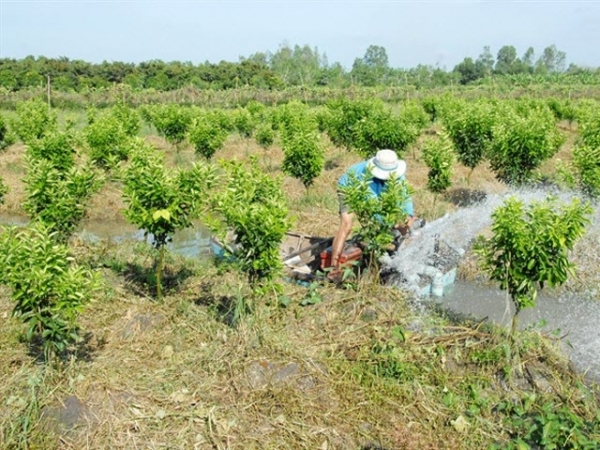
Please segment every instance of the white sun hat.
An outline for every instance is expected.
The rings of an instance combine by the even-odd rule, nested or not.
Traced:
[[[387,149],[383,149],[378,151],[375,157],[371,158],[368,162],[372,175],[376,178],[383,180],[387,180],[393,172],[398,177],[403,176],[406,170],[406,165],[405,161],[398,159],[397,155],[393,150]]]

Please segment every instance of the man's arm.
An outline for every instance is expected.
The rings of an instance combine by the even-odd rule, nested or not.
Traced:
[[[351,232],[353,219],[354,214],[346,212],[341,212],[340,217],[340,225],[333,241],[332,248],[332,259],[331,263],[332,269],[328,276],[331,278],[339,277],[340,273],[339,257],[342,253],[346,241]]]

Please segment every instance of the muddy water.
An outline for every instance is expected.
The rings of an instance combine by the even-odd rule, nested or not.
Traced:
[[[569,357],[574,366],[590,380],[600,384],[600,302],[584,297],[580,294],[567,293],[559,294],[551,290],[542,290],[538,296],[536,307],[522,310],[519,317],[519,329],[534,327],[547,334],[561,338],[564,351]],[[446,288],[443,296],[435,301],[452,311],[482,319],[486,318],[492,322],[509,327],[515,310],[505,293],[491,286],[458,282]]]
[[[76,233],[83,239],[88,241],[95,242],[102,240],[110,240],[116,242],[122,242],[130,240],[141,241],[145,240],[143,231],[138,229],[125,221],[84,221]],[[209,241],[210,233],[208,229],[197,221],[192,227],[179,231],[174,234],[173,239],[168,245],[169,250],[187,257],[195,257],[210,254],[210,245]],[[28,223],[28,217],[9,213],[0,213],[0,224],[11,225],[24,225]]]
[[[385,266],[398,275],[392,279],[395,285],[412,293],[416,300],[415,305],[427,301],[433,300],[456,312],[488,319],[502,325],[509,325],[512,318],[512,310],[505,293],[494,287],[460,282],[445,286],[441,296],[423,298],[424,285],[431,282],[431,266],[444,269],[444,264],[458,264],[476,236],[482,233],[492,223],[491,214],[509,196],[516,196],[526,203],[546,199],[548,190],[520,190],[492,196],[475,205],[464,208],[428,224],[405,242],[398,253],[384,261]],[[566,351],[575,366],[591,379],[600,382],[600,303],[598,292],[600,281],[599,261],[600,257],[600,208],[596,206],[585,236],[580,240],[571,256],[577,267],[577,277],[582,281],[577,285],[570,286],[571,293],[561,294],[547,289],[540,292],[536,308],[522,310],[521,315],[521,326],[526,327],[544,323],[542,330],[548,333],[557,330]],[[571,202],[577,193],[552,192],[562,202]],[[442,248],[445,252],[446,261],[438,255]]]

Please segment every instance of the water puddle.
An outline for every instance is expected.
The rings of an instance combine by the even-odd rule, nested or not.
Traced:
[[[551,290],[541,290],[535,307],[522,310],[519,317],[519,328],[524,329],[532,327],[561,339],[563,349],[577,370],[585,374],[587,379],[600,383],[600,317],[600,302],[571,293],[558,294]],[[512,303],[505,293],[492,286],[461,282],[457,282],[445,289],[443,296],[434,301],[451,311],[481,319],[485,318],[494,323],[509,327],[514,313]]]
[[[108,221],[84,221],[76,233],[84,240],[89,242],[110,241],[116,242],[135,241],[145,241],[145,236],[143,231],[126,222]],[[178,231],[174,234],[173,239],[167,246],[169,250],[187,257],[197,257],[207,255],[211,252],[210,241],[210,232],[201,222],[195,222],[192,227]],[[3,212],[5,213],[0,213],[0,224],[7,225],[26,225],[29,221],[28,217],[16,214]],[[151,239],[147,241],[151,244]]]

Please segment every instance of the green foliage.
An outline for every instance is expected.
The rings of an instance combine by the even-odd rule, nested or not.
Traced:
[[[0,178],[0,204],[3,204],[5,199],[4,198],[5,196],[9,191],[8,187],[4,182],[2,178]]]
[[[76,140],[72,131],[68,131],[62,132],[56,131],[45,134],[42,138],[34,139],[29,142],[27,146],[27,155],[36,160],[44,160],[49,162],[51,166],[60,171],[66,171],[72,168],[75,164],[76,144]]]
[[[49,160],[26,157],[27,174],[25,180],[25,192],[27,197],[23,207],[33,221],[43,223],[55,237],[61,240],[67,239],[75,229],[85,214],[85,203],[99,188],[102,182],[101,178],[89,165],[81,168],[72,167],[65,170],[57,169]]]
[[[47,133],[57,130],[57,114],[51,110],[47,104],[40,100],[30,100],[17,103],[16,108],[16,119],[12,121],[12,128],[20,139],[27,144],[36,139],[42,138]]]
[[[254,100],[252,100],[247,103],[245,107],[247,111],[251,114],[253,118],[262,118],[266,110],[266,106],[264,104]]]
[[[92,161],[98,166],[105,169],[113,168],[118,162],[126,160],[128,156],[128,142],[129,138],[136,136],[139,131],[141,125],[139,116],[137,112],[121,104],[119,104],[111,109],[101,114],[92,111],[88,118],[88,124],[83,131],[85,139],[90,149],[89,153]]]
[[[564,404],[557,404],[553,401],[531,394],[514,403],[502,402],[498,409],[507,415],[504,425],[512,437],[511,441],[507,448],[513,450],[536,448],[547,450],[592,450],[598,448],[598,439],[600,435],[600,416],[597,411],[590,412],[580,411],[575,407]]]
[[[156,105],[146,106],[142,111],[142,117],[156,128],[159,135],[167,140],[171,145],[179,146],[184,141],[188,131],[189,126],[192,120],[193,114],[191,109],[180,106],[176,104],[168,104],[164,105]]]
[[[222,147],[228,137],[228,133],[221,125],[216,116],[207,114],[199,114],[193,118],[189,131],[188,138],[190,142],[194,147],[196,153],[201,155],[210,160],[216,151]]]
[[[243,138],[244,137],[248,138],[251,137],[256,125],[254,118],[248,110],[244,108],[238,108],[232,112],[232,118],[233,124],[235,128]]]
[[[357,151],[362,157],[371,157],[379,150],[385,148],[394,150],[400,154],[412,143],[416,140],[422,128],[428,121],[425,111],[419,105],[410,103],[405,105],[397,116],[393,115],[390,109],[386,107],[383,101],[376,99],[352,101],[343,98],[326,103],[329,111],[320,115],[320,122],[335,146],[342,146]]]
[[[122,103],[117,103],[110,111],[110,115],[116,118],[120,123],[122,128],[127,136],[132,137],[137,136],[141,128],[140,116],[137,111],[127,106]]]
[[[124,183],[123,196],[128,207],[125,213],[127,219],[151,236],[153,246],[160,251],[156,267],[157,297],[162,298],[162,288],[161,281],[165,246],[176,231],[190,226],[192,220],[207,199],[207,194],[214,181],[214,171],[212,166],[196,164],[189,170],[172,171],[166,168],[163,155],[155,150],[151,145],[140,139],[135,139],[130,162],[124,173]]]
[[[0,283],[9,287],[14,304],[13,315],[22,319],[27,325],[26,339],[30,342],[41,340],[45,357],[48,361],[52,355],[62,356],[69,347],[81,339],[76,319],[86,302],[90,300],[95,285],[93,277],[89,271],[76,266],[65,245],[57,244],[54,235],[40,223],[24,229],[13,228],[3,229],[0,233]]]
[[[532,174],[544,161],[552,156],[557,152],[564,141],[564,135],[557,130],[552,113],[546,108],[529,109],[525,115],[519,114],[515,107],[507,107],[498,113],[493,130],[493,137],[489,154],[490,166],[499,180],[512,184],[521,184],[531,179]]]
[[[600,145],[594,147],[590,145],[582,144],[577,144],[573,151],[573,158],[572,165],[575,170],[575,176],[583,192],[592,197],[596,197],[600,196]]]
[[[569,205],[562,205],[559,209],[551,197],[544,202],[535,202],[527,206],[513,196],[493,212],[492,238],[486,239],[480,236],[474,249],[481,258],[481,266],[488,274],[491,280],[498,282],[501,290],[507,290],[516,308],[515,319],[523,308],[534,306],[538,292],[546,283],[551,287],[561,285],[573,274],[574,267],[568,258],[568,253],[573,247],[577,239],[582,236],[589,221],[588,215],[592,212],[588,204],[583,205],[576,199]],[[513,332],[517,321],[513,320]]]
[[[13,144],[15,140],[13,135],[10,131],[7,125],[7,122],[4,117],[0,113],[0,152]]]
[[[109,169],[114,167],[120,161],[127,160],[127,141],[128,137],[118,118],[110,114],[105,114],[95,118],[84,130],[85,139],[89,147],[89,155],[91,160],[99,167],[105,169]]]
[[[317,129],[315,119],[302,110],[289,111],[283,122],[282,137],[282,145],[284,156],[282,167],[283,172],[298,179],[308,188],[321,173],[324,166],[324,154],[325,150],[320,141],[320,135]]]
[[[386,246],[393,242],[394,237],[392,231],[393,227],[406,219],[406,214],[402,208],[405,203],[409,198],[410,192],[405,180],[392,176],[386,182],[386,186],[379,198],[373,194],[369,187],[373,176],[368,170],[362,179],[353,173],[349,174],[349,181],[347,185],[339,188],[344,198],[344,202],[348,207],[350,212],[355,214],[361,226],[357,239],[365,244],[365,251],[370,258],[370,264],[376,264],[377,258],[384,254]]]
[[[440,97],[431,95],[421,98],[421,104],[424,110],[428,115],[431,122],[435,122],[439,115],[440,105]]]
[[[261,282],[273,280],[280,273],[283,266],[280,254],[280,245],[290,226],[285,196],[281,188],[281,181],[271,178],[260,169],[255,158],[247,165],[235,161],[223,162],[223,167],[226,173],[224,190],[215,195],[213,209],[220,216],[210,224],[214,232],[220,234],[222,242],[226,242],[226,231],[230,230],[236,237],[232,250],[234,258],[241,271],[245,274],[256,289]]]
[[[275,133],[270,122],[262,122],[258,123],[254,132],[254,136],[258,144],[264,148],[267,148],[273,144],[275,139]]]
[[[596,148],[600,147],[600,113],[596,104],[595,107],[584,109],[580,115],[579,120],[579,140],[578,144],[580,144]]]
[[[444,127],[452,141],[456,150],[459,162],[472,170],[479,165],[483,158],[490,148],[492,139],[492,130],[494,123],[494,114],[491,105],[486,102],[480,101],[475,103],[457,102],[451,112],[445,115],[443,119]]]
[[[576,120],[577,116],[577,110],[572,101],[568,99],[558,99],[551,97],[545,101],[557,120],[565,120],[571,123]]]
[[[452,167],[454,160],[454,151],[452,143],[445,133],[436,138],[430,137],[426,138],[423,144],[422,156],[425,163],[429,169],[428,176],[427,186],[430,191],[436,194],[443,192],[451,186]]]

